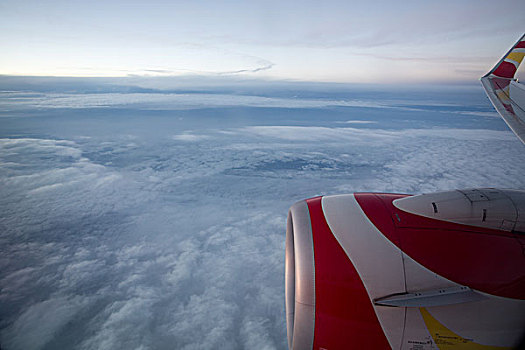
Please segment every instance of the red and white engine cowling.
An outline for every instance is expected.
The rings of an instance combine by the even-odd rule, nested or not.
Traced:
[[[286,239],[286,313],[289,349],[470,349],[511,348],[523,344],[525,319],[525,191],[489,189],[470,189],[414,196],[376,193],[360,193],[312,198],[297,203],[289,210]]]

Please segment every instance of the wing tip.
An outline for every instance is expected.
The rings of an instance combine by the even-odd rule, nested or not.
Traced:
[[[500,78],[509,79],[513,79],[525,55],[525,32],[511,48],[490,71],[481,78],[483,78],[491,76]]]

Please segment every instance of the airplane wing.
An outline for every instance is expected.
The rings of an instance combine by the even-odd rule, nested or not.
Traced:
[[[482,84],[488,96],[495,108],[510,128],[518,137],[525,144],[525,85],[518,82],[515,78],[516,73],[525,55],[525,33],[500,61],[496,65],[494,68],[481,78]]]

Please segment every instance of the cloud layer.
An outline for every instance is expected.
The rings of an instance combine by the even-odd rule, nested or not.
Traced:
[[[183,99],[158,97],[172,108],[157,114],[131,103],[138,95],[73,96],[29,95],[17,115],[8,113],[1,120],[6,130],[0,140],[0,272],[0,343],[3,349],[47,349],[66,348],[89,349],[283,349],[287,347],[284,311],[284,234],[287,209],[294,201],[321,194],[361,191],[383,191],[413,193],[482,186],[525,188],[525,157],[522,146],[498,119],[483,114],[491,111],[489,104],[463,106],[445,101],[376,99],[373,92],[358,105],[332,105],[324,101],[298,98],[194,95]],[[67,107],[53,113],[61,97]],[[216,108],[221,102],[238,109]],[[18,105],[4,100],[4,109]],[[141,95],[144,100],[160,102]]]

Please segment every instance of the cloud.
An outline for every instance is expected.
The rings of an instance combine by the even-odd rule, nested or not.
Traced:
[[[475,111],[458,111],[457,113],[465,115],[479,116],[484,117],[500,118],[499,114],[495,111],[493,112]]]
[[[484,112],[489,107],[447,105],[443,111],[426,114],[402,109],[411,118],[410,128],[387,128],[382,109],[374,106],[394,105],[394,101],[359,98],[367,107],[344,110],[321,107],[338,100],[334,95],[323,101],[268,97],[196,94],[182,97],[173,105],[190,104],[212,107],[221,103],[243,106],[243,117],[238,124],[209,123],[199,109],[185,112],[185,120],[195,122],[188,127],[178,119],[168,128],[164,123],[178,114],[169,110],[159,117],[137,108],[132,111],[146,118],[127,118],[130,108],[124,114],[125,123],[92,119],[76,110],[64,112],[63,131],[45,123],[49,111],[37,113],[35,120],[20,118],[20,129],[36,128],[40,135],[60,135],[25,138],[0,138],[0,307],[3,311],[0,323],[0,344],[5,349],[74,348],[83,349],[179,349],[242,348],[285,349],[287,345],[284,309],[284,233],[287,208],[297,200],[321,194],[361,191],[383,191],[417,193],[465,187],[489,186],[524,188],[523,169],[525,162],[522,146],[509,131],[490,130],[505,127],[497,119],[471,114],[477,128],[459,112]],[[303,123],[304,105],[322,106],[308,115],[308,124],[288,125],[278,109],[270,114],[252,106],[294,105]],[[63,104],[89,105],[111,101],[113,94],[96,97],[85,95]],[[57,97],[35,95],[26,104],[33,106]],[[79,130],[70,131],[64,121],[75,122],[87,117]],[[443,127],[442,118],[452,118],[454,127]],[[411,107],[436,105],[413,100]],[[116,104],[138,97],[130,93]],[[158,99],[177,98],[175,93]],[[400,111],[406,104],[397,100]],[[85,127],[95,120],[96,127]]]
[[[3,346],[15,349],[25,349],[29,350],[42,348],[69,322],[77,315],[79,311],[87,305],[86,300],[80,297],[72,297],[70,298],[54,298],[33,304],[24,312],[19,316],[12,326],[7,329],[3,334]]]
[[[269,62],[268,62],[263,65],[259,67],[251,69],[243,69],[232,71],[226,72],[222,72],[218,74],[222,75],[236,74],[247,73],[254,73],[267,70],[269,70],[276,64]]]
[[[241,348],[246,340],[240,335],[241,321],[248,314],[255,319],[266,319],[270,316],[280,324],[269,323],[256,329],[252,336],[267,340],[266,348],[283,348],[285,328],[280,305],[284,292],[281,287],[282,251],[281,226],[286,208],[276,217],[270,213],[260,214],[258,210],[238,207],[219,209],[223,190],[218,187],[220,197],[211,201],[211,211],[205,211],[200,204],[191,204],[185,208],[176,201],[170,204],[154,201],[146,205],[159,184],[149,182],[150,171],[143,172],[139,185],[130,180],[125,171],[93,163],[75,142],[37,139],[1,139],[1,158],[17,158],[17,163],[3,164],[1,206],[3,210],[2,223],[9,228],[2,234],[3,252],[0,301],[18,311],[9,314],[0,333],[3,348],[12,349],[37,349],[45,346],[88,349],[141,348],[170,348],[174,346],[184,349]],[[169,158],[183,160],[193,173],[189,180],[206,173],[195,173],[197,163],[192,162],[189,154],[181,155],[174,151]],[[158,175],[163,181],[160,191],[165,193],[172,185],[173,168],[169,166]],[[187,198],[197,195],[197,203],[203,203],[202,194],[178,187]],[[209,217],[195,223],[194,210]],[[92,141],[91,146],[107,149],[108,144]],[[263,260],[268,267],[260,269],[259,265]],[[246,228],[255,234],[246,236]],[[46,159],[46,163],[40,163],[37,159]],[[43,302],[33,301],[35,297]]]
[[[379,123],[377,121],[359,120],[347,120],[349,121],[339,122],[337,123],[348,124],[375,124]]]
[[[200,135],[189,133],[186,132],[186,133],[175,135],[172,138],[175,140],[182,141],[193,142],[203,140],[207,138],[208,137],[204,135]]]
[[[250,59],[255,60],[258,66],[252,68],[248,68],[228,70],[204,71],[204,70],[171,67],[170,69],[154,69],[132,70],[122,70],[122,72],[126,73],[128,77],[142,77],[140,76],[149,77],[153,76],[156,77],[177,77],[183,74],[199,75],[204,77],[209,76],[232,76],[242,74],[256,73],[272,69],[276,65],[273,63],[263,59],[246,55],[242,55]]]
[[[241,133],[249,133],[255,136],[260,136],[293,141],[310,141],[339,142],[343,141],[354,142],[358,142],[362,144],[374,143],[375,145],[393,142],[400,142],[404,139],[428,136],[436,138],[451,138],[463,140],[511,140],[515,137],[512,133],[505,131],[497,131],[482,129],[454,129],[450,128],[442,129],[410,129],[396,130],[374,129],[340,128],[318,127],[284,126],[255,126],[242,129]]]
[[[370,100],[338,100],[285,98],[248,95],[236,95],[217,93],[212,94],[200,93],[106,93],[102,94],[96,93],[79,94],[69,93],[40,93],[29,99],[20,100],[19,93],[15,92],[4,95],[5,106],[14,109],[35,109],[46,109],[69,108],[75,109],[117,107],[127,107],[168,110],[181,110],[203,108],[236,106],[276,108],[321,108],[329,106],[362,107],[374,107],[383,108],[386,106]]]

